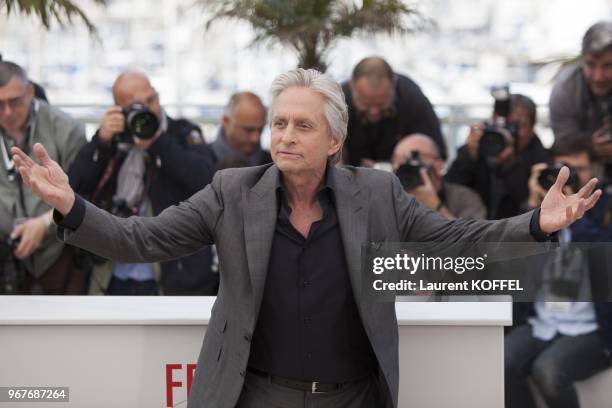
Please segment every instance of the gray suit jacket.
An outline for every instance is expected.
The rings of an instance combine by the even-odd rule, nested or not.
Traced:
[[[179,205],[167,209],[155,218],[117,218],[87,203],[85,219],[76,231],[60,230],[60,239],[119,262],[156,262],[184,256],[212,243],[217,245],[220,268],[220,287],[202,347],[189,401],[189,407],[234,407],[241,392],[250,351],[250,339],[255,327],[262,296],[277,215],[276,183],[279,176],[279,169],[273,165],[218,171],[210,185]],[[338,217],[352,288],[363,324],[379,363],[379,379],[387,391],[387,407],[397,407],[399,374],[398,351],[398,329],[393,303],[374,303],[364,301],[361,292],[361,243],[368,241],[411,242],[472,240],[493,241],[533,241],[528,228],[532,213],[501,221],[446,220],[433,211],[421,207],[414,198],[405,193],[396,177],[387,172],[351,167],[329,167],[330,175],[334,186]]]

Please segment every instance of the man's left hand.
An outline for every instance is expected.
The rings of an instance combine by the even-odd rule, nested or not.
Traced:
[[[11,239],[15,240],[15,239],[20,238],[20,242],[14,252],[15,257],[20,260],[23,260],[27,258],[40,247],[40,245],[48,230],[48,225],[42,217],[28,219],[14,228],[11,234]]]
[[[429,208],[433,209],[437,209],[440,204],[440,199],[436,190],[426,169],[422,168],[420,170],[421,179],[423,180],[423,184],[410,191],[420,203]]]
[[[593,178],[576,193],[569,195],[564,194],[563,189],[569,177],[570,173],[569,168],[565,166],[560,171],[554,184],[549,190],[543,200],[541,205],[540,218],[540,228],[543,232],[548,234],[556,232],[567,227],[583,216],[585,212],[592,208],[602,194],[601,190],[593,191],[597,183],[597,179]]]

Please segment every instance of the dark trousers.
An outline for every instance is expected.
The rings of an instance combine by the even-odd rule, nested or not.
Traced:
[[[507,335],[505,341],[505,394],[506,408],[535,408],[535,404],[527,383],[527,378],[531,375],[533,381],[549,408],[579,408],[579,403],[577,393],[573,382],[586,379],[610,366],[609,361],[604,352],[604,344],[598,332],[576,336],[567,336],[559,335],[550,341],[540,340],[532,336],[532,328],[528,323],[516,328]]]
[[[105,295],[122,296],[149,296],[158,295],[158,290],[157,283],[153,280],[138,281],[133,279],[122,279],[112,276],[107,290]]]
[[[247,371],[242,391],[236,408],[335,408],[339,407],[346,408],[374,408],[383,407],[380,389],[375,375],[347,384],[338,390],[325,393],[315,394],[286,387],[273,383],[262,377]]]

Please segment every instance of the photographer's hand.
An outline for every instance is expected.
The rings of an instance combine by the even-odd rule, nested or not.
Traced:
[[[479,159],[479,146],[480,140],[484,132],[484,124],[480,123],[476,123],[478,124],[473,124],[470,128],[470,132],[467,138],[466,144],[468,153],[470,158],[475,161]]]
[[[605,128],[600,129],[593,134],[592,139],[592,143],[593,151],[599,159],[607,160],[612,159],[612,134],[611,136],[612,129],[608,126],[603,127]]]
[[[11,150],[16,167],[20,173],[24,184],[30,188],[37,196],[50,206],[56,209],[63,215],[67,215],[72,208],[75,200],[75,194],[68,181],[68,177],[61,167],[49,157],[44,147],[40,143],[36,143],[33,147],[33,151],[40,162],[40,165],[35,162],[21,150],[15,146]]]
[[[436,190],[425,168],[421,168],[420,171],[421,179],[423,180],[423,184],[413,189],[410,193],[414,195],[417,200],[423,205],[429,208],[433,209],[437,209],[440,204],[440,199]]]
[[[561,170],[554,184],[545,195],[540,208],[540,229],[545,233],[553,233],[565,228],[583,216],[585,212],[592,208],[603,192],[599,189],[593,192],[598,180],[594,177],[575,194],[567,195],[563,193],[563,188],[569,179],[570,171],[568,167],[564,166]]]
[[[111,106],[106,112],[98,132],[98,136],[101,142],[106,144],[110,143],[114,135],[123,132],[125,127],[125,118],[122,112],[121,106]]]
[[[11,234],[11,239],[16,240],[20,238],[19,243],[14,252],[15,257],[20,260],[23,260],[27,258],[39,248],[48,230],[49,223],[45,219],[44,217],[48,217],[48,214],[44,214],[43,216],[29,219],[14,228]]]
[[[547,168],[548,165],[545,163],[538,163],[532,166],[530,176],[528,183],[529,191],[528,202],[529,208],[535,208],[539,207],[543,199],[546,194],[546,190],[540,185],[538,179],[542,171]]]

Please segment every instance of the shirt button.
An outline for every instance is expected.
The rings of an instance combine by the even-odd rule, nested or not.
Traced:
[[[310,317],[305,317],[304,319],[303,317],[303,322],[307,324],[310,324],[312,320],[312,318]]]
[[[307,353],[306,357],[308,358],[306,359],[311,359],[312,357],[312,353]]]
[[[304,280],[303,282],[302,280],[302,287],[305,288],[310,285],[310,282],[308,280]]]

